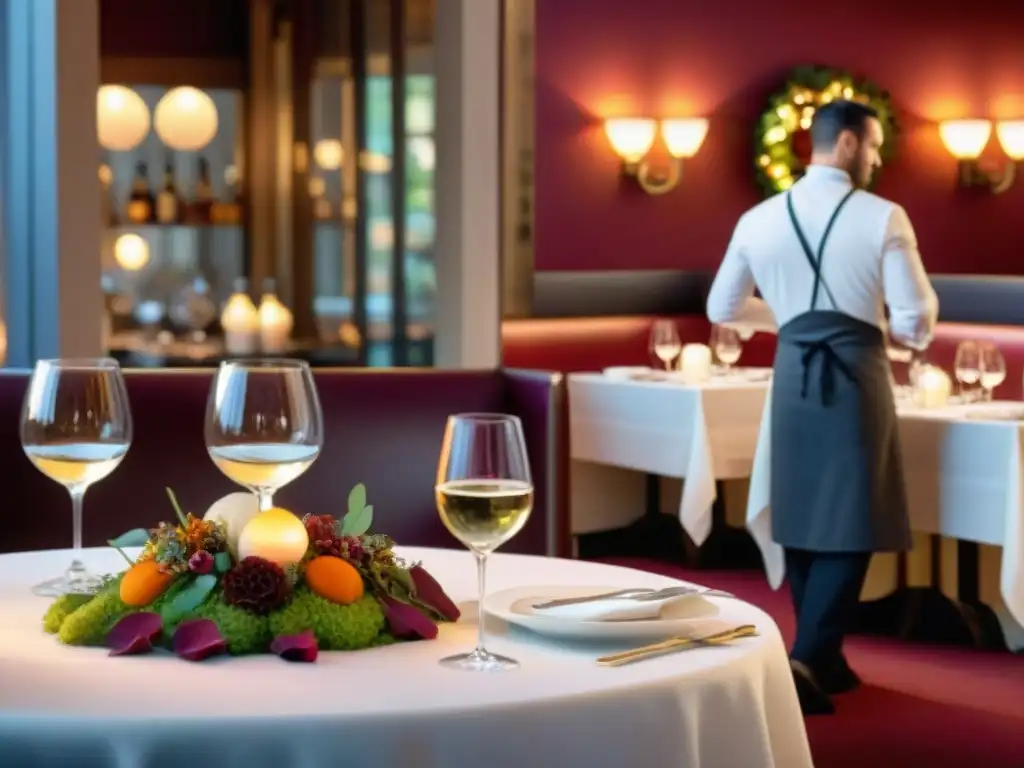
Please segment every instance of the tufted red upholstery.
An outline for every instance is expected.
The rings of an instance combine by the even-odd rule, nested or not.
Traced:
[[[503,366],[567,372],[593,371],[616,365],[661,365],[649,348],[651,327],[658,318],[653,316],[630,316],[626,317],[611,317],[505,320],[502,327],[503,345]],[[739,364],[753,366],[770,366],[774,359],[775,337],[770,334],[757,334],[743,345],[743,354]],[[712,327],[705,317],[695,315],[674,316],[683,343],[708,343]]]
[[[508,366],[565,372],[592,371],[615,365],[659,365],[649,350],[650,329],[657,318],[652,316],[505,320],[502,327],[504,364]],[[998,399],[1021,399],[1024,387],[1024,327],[940,322],[927,356],[930,362],[952,372],[957,345],[964,340],[986,340],[998,345],[1007,362],[1007,380],[995,391]],[[760,333],[744,343],[740,365],[771,366],[774,358],[775,335]],[[711,327],[705,318],[697,315],[674,316],[682,341],[708,343]]]

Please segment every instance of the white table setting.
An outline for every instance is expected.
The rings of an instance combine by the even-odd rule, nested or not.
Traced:
[[[168,654],[111,659],[103,649],[63,646],[41,629],[46,600],[32,594],[30,586],[67,562],[68,550],[0,555],[0,680],[0,739],[11,766],[66,766],[69,755],[89,767],[175,766],[197,761],[226,766],[450,766],[485,761],[488,765],[685,766],[692,768],[800,768],[813,765],[782,639],[772,620],[760,610],[731,597],[694,593],[695,585],[603,564],[516,555],[491,555],[487,596],[489,649],[516,658],[519,668],[494,674],[466,674],[437,664],[444,655],[472,647],[476,629],[468,609],[459,623],[441,626],[437,639],[352,652],[322,653],[316,665],[288,664],[273,656],[225,657],[189,665]],[[456,602],[476,601],[473,555],[464,551],[400,548],[402,557],[423,562]],[[676,635],[702,636],[740,625],[756,627],[757,635],[721,645],[682,650],[617,666],[602,666],[597,658]],[[639,590],[682,589],[683,593],[644,605],[621,598],[581,604],[545,615],[536,604],[628,588]],[[80,550],[84,562],[97,573],[124,567],[117,552],[105,548]]]
[[[683,480],[678,515],[682,526],[698,546],[705,541],[712,530],[712,508],[717,496],[716,481],[748,478],[750,474],[761,416],[770,382],[770,368],[712,367],[706,345],[686,345],[683,356],[690,352],[691,369],[664,371],[639,368],[611,368],[599,373],[576,373],[568,376],[570,433],[572,532],[576,535],[619,528],[634,522],[644,509],[644,474]]]

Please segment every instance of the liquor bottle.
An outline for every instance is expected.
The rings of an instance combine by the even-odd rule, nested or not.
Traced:
[[[211,210],[213,202],[213,193],[209,170],[209,164],[205,158],[199,158],[199,171],[193,198],[187,208],[188,212],[187,217],[188,223],[195,225],[202,225],[209,224],[211,219]]]
[[[228,188],[227,200],[215,200],[211,207],[211,223],[215,225],[239,225],[242,220],[242,207],[239,193],[237,173],[233,171],[233,165],[224,173]]]
[[[165,166],[164,186],[158,194],[156,201],[156,220],[162,224],[173,224],[179,221],[181,214],[181,201],[174,182],[174,170],[172,157],[169,153]]]
[[[127,221],[134,224],[143,224],[151,222],[154,216],[154,202],[152,193],[149,186],[147,166],[145,162],[139,162],[136,167],[136,172],[126,210]]]

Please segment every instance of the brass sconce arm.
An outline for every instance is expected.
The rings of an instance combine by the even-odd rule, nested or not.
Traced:
[[[650,195],[665,194],[678,186],[682,177],[682,160],[694,156],[703,143],[708,127],[708,120],[696,118],[666,119],[660,122],[661,135],[670,156],[667,171],[659,174],[646,158],[658,134],[659,122],[649,118],[608,119],[605,123],[605,130],[612,147],[622,160],[623,174],[636,179],[641,188]]]
[[[978,160],[990,141],[993,125],[990,120],[956,120],[940,123],[939,130],[943,143],[959,164],[959,185],[965,188],[986,188],[993,194],[1001,194],[1013,187],[1017,176],[1017,166],[1024,158],[1024,120],[999,122],[996,126],[997,137],[1007,159],[1002,168],[992,169],[983,168]]]

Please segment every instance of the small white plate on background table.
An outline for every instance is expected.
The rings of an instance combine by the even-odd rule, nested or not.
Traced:
[[[488,595],[484,600],[484,612],[508,623],[545,636],[567,639],[595,641],[661,639],[676,636],[699,636],[720,630],[723,626],[721,604],[727,602],[744,605],[734,598],[717,598],[705,597],[697,593],[674,600],[665,605],[657,618],[614,620],[581,620],[568,616],[556,616],[534,606],[549,600],[583,597],[611,592],[621,588],[612,586],[533,586],[505,590]]]

